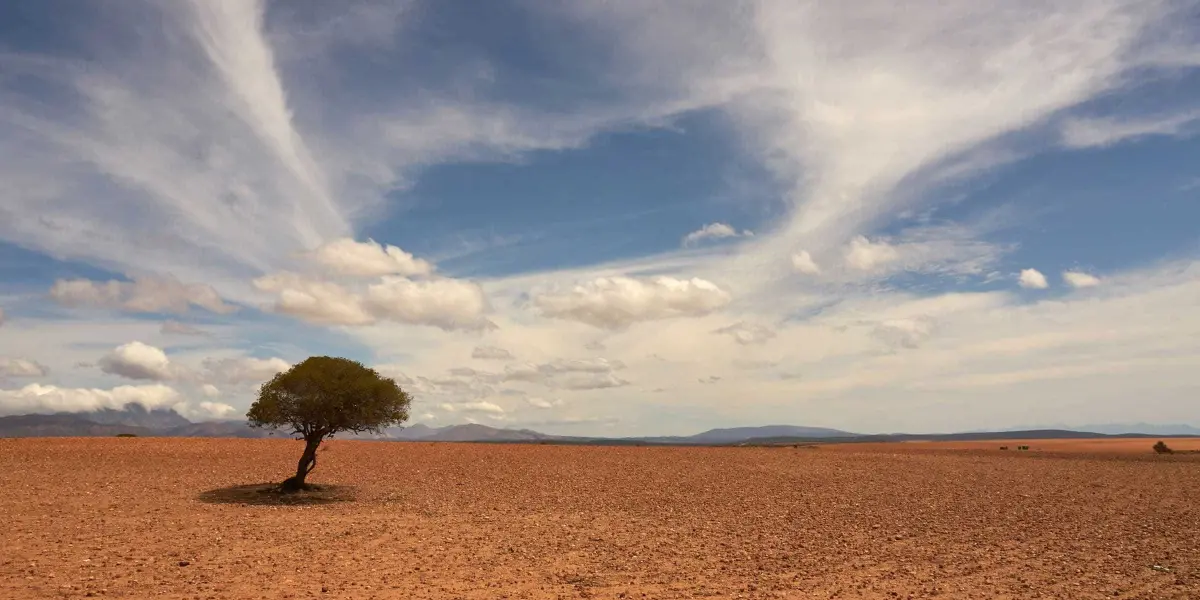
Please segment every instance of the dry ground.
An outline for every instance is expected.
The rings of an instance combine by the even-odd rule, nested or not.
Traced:
[[[321,455],[314,482],[353,486],[353,501],[281,506],[255,494],[237,496],[221,488],[282,478],[301,452],[298,443],[282,440],[126,439],[0,440],[0,598],[447,598],[1072,598],[1200,598],[1200,455],[1106,454],[936,450],[905,444],[867,448],[680,448],[446,444],[333,441]]]
[[[930,450],[934,451],[959,450],[1001,451],[1000,447],[1007,447],[1009,452],[1017,452],[1017,447],[1023,445],[1029,446],[1031,451],[1036,453],[1109,454],[1142,455],[1152,451],[1152,447],[1160,438],[1085,438],[1077,439],[986,440],[932,442],[916,441],[897,443],[871,443],[831,445],[827,448],[860,452],[868,451],[877,452]],[[1182,453],[1200,453],[1200,438],[1162,438],[1163,442],[1174,451]]]

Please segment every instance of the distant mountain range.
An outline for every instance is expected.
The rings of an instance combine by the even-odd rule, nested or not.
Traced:
[[[417,442],[463,442],[591,444],[617,445],[646,444],[681,445],[724,445],[843,441],[848,442],[926,440],[1021,439],[1098,437],[1113,435],[1131,435],[1141,437],[1200,436],[1200,429],[1185,425],[1113,424],[1074,429],[1062,428],[1035,428],[1011,431],[978,431],[948,434],[895,434],[877,435],[859,434],[835,429],[784,425],[714,429],[690,436],[667,436],[606,438],[550,435],[527,429],[505,429],[476,424],[467,424],[433,427],[422,424],[389,428],[378,434],[340,435],[340,439],[370,439]],[[250,428],[244,421],[191,422],[171,409],[148,410],[137,404],[131,404],[120,410],[112,409],[78,413],[34,414],[0,417],[0,437],[75,437],[131,435],[170,437],[230,437],[247,438],[288,437],[286,432]]]

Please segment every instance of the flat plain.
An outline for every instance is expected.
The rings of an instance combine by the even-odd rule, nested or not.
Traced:
[[[335,487],[311,501],[288,504],[237,487],[282,479],[298,457],[300,444],[286,439],[0,439],[0,597],[15,600],[51,598],[705,598],[1200,598],[1200,454],[1153,455],[1152,440],[1137,440],[1121,451],[1101,452],[1083,445],[1025,452],[997,450],[1027,443],[1012,440],[965,448],[915,443],[771,448],[608,447],[331,441],[324,446],[310,481]]]

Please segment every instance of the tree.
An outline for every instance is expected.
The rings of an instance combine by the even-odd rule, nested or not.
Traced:
[[[1160,440],[1153,446],[1153,450],[1157,453],[1162,454],[1168,454],[1173,453],[1173,450],[1167,446],[1164,442]]]
[[[316,465],[316,452],[322,441],[340,432],[379,432],[384,428],[407,420],[411,396],[400,388],[393,379],[384,377],[374,370],[349,359],[324,356],[311,357],[274,377],[260,387],[258,398],[250,407],[247,416],[250,427],[290,428],[292,434],[305,441],[305,448],[297,466],[296,474],[280,484],[283,491],[296,491],[308,488],[304,480]]]

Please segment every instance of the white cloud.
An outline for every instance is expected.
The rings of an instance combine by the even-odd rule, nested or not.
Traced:
[[[481,330],[492,326],[483,315],[491,309],[482,287],[475,283],[456,279],[444,278],[416,281],[395,277],[390,277],[368,287],[364,303],[380,318],[411,324],[431,325],[446,330]]]
[[[203,336],[207,336],[208,332],[191,325],[172,320],[163,322],[160,328],[160,333],[164,335]]]
[[[206,371],[206,376],[215,382],[233,384],[260,384],[269,380],[277,374],[288,370],[292,366],[289,362],[277,357],[268,358],[240,357],[239,358],[205,359],[203,365]]]
[[[1070,148],[1106,147],[1127,140],[1157,135],[1162,136],[1177,136],[1192,135],[1200,130],[1200,111],[1190,110],[1183,113],[1146,118],[1123,119],[1106,117],[1096,118],[1073,118],[1065,120],[1060,131],[1062,144]]]
[[[1037,270],[1032,268],[1021,270],[1019,277],[1019,283],[1020,287],[1030,289],[1046,289],[1049,285],[1044,274]]]
[[[170,407],[182,416],[193,421],[201,421],[223,419],[231,418],[237,415],[238,410],[230,405],[222,403],[209,401],[202,401],[196,404],[192,404],[185,402],[181,402]]]
[[[540,409],[549,409],[558,407],[563,405],[562,399],[547,399],[539,397],[528,397],[524,400],[532,407]]]
[[[494,403],[486,401],[472,401],[474,402],[451,403],[441,403],[437,407],[446,412],[481,413],[495,415],[503,415],[506,411],[501,407]]]
[[[568,375],[551,381],[551,386],[569,390],[589,390],[613,388],[629,385],[629,382],[610,373],[580,373]]]
[[[486,360],[510,360],[514,358],[512,354],[507,350],[492,346],[476,346],[472,351],[471,357],[475,359]]]
[[[472,282],[448,278],[439,278],[415,281],[400,277],[386,277],[358,292],[332,282],[318,280],[291,273],[281,273],[256,279],[254,283],[258,289],[278,294],[273,311],[293,316],[312,323],[332,325],[369,325],[381,320],[436,327],[446,330],[482,330],[493,326],[484,316],[491,308],[481,286]]]
[[[775,337],[776,335],[775,331],[763,325],[739,322],[716,330],[715,333],[727,335],[731,337],[739,344],[744,345],[763,344]]]
[[[119,346],[101,358],[97,363],[101,370],[106,373],[130,379],[141,380],[164,381],[175,379],[181,376],[182,370],[173,364],[162,349],[136,341]]]
[[[698,278],[687,280],[664,276],[651,279],[638,279],[627,277],[603,277],[563,290],[552,290],[536,295],[533,301],[544,316],[581,322],[602,328],[619,329],[640,321],[705,315],[726,306],[731,300],[730,294],[712,282]]]
[[[752,232],[748,231],[739,232],[728,224],[716,222],[705,225],[700,229],[689,233],[683,238],[682,243],[685,247],[694,245],[705,240],[730,238],[744,236],[753,236]]]
[[[173,388],[160,384],[115,387],[109,390],[89,388],[63,388],[51,385],[31,384],[17,390],[0,390],[0,413],[13,414],[93,411],[103,408],[120,409],[131,403],[139,404],[148,409],[171,407],[182,400],[181,395]]]
[[[613,361],[603,358],[584,358],[580,359],[557,359],[537,366],[538,371],[547,374],[572,373],[606,373],[625,368],[625,364],[620,361]]]
[[[822,270],[807,251],[800,251],[792,255],[791,260],[793,269],[799,273],[809,275],[817,275],[821,274]]]
[[[312,253],[313,260],[333,273],[361,277],[375,277],[387,275],[399,275],[403,276],[428,275],[434,270],[432,264],[422,259],[417,259],[411,254],[395,246],[382,244],[370,239],[364,242],[358,242],[351,238],[342,238],[323,244]]]
[[[899,260],[900,254],[895,247],[885,241],[873,242],[864,236],[856,236],[849,244],[845,252],[845,262],[851,268],[863,271],[871,271]]]
[[[43,377],[49,375],[49,368],[31,359],[0,357],[0,379],[7,377],[13,378],[22,377]]]
[[[1101,280],[1095,276],[1081,271],[1065,271],[1062,274],[1063,281],[1071,287],[1076,289],[1093,287],[1100,284]]]
[[[221,394],[220,390],[215,385],[209,384],[203,384],[201,387],[201,391],[206,397],[211,398],[215,398],[220,396]]]
[[[898,319],[888,319],[878,324],[874,329],[872,334],[890,348],[894,349],[905,348],[911,349],[916,348],[933,334],[935,330],[935,322],[928,318],[902,318]]]
[[[290,273],[280,273],[255,279],[253,283],[259,290],[276,293],[278,296],[272,308],[276,312],[286,314],[312,323],[332,325],[365,325],[375,321],[375,317],[364,307],[362,299],[344,287],[335,283],[317,280]]]
[[[50,295],[56,302],[69,307],[93,307],[115,309],[141,313],[185,313],[192,305],[220,314],[227,314],[235,311],[236,307],[226,304],[212,287],[204,284],[185,284],[172,277],[143,277],[130,282],[112,280],[101,282],[84,279],[58,280],[51,288]]]

